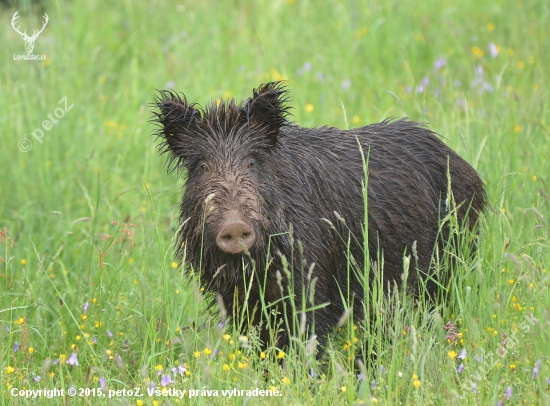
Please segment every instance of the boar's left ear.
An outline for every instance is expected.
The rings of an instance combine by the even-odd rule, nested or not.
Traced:
[[[178,169],[182,169],[182,164],[187,160],[192,149],[191,145],[197,134],[197,130],[202,120],[202,116],[200,108],[197,104],[188,103],[184,95],[180,95],[171,91],[159,91],[159,95],[156,95],[152,104],[153,108],[153,117],[151,121],[158,124],[160,128],[154,133],[160,141],[159,146],[160,153],[168,153],[168,166],[169,170]]]
[[[253,91],[253,97],[244,102],[243,111],[246,120],[249,125],[255,124],[265,131],[270,145],[275,145],[277,141],[281,127],[288,124],[287,116],[289,115],[289,107],[287,106],[288,96],[288,90],[284,87],[283,82],[273,82],[262,85]]]

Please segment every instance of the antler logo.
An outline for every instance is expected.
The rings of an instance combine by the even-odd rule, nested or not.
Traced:
[[[26,32],[21,32],[16,25],[16,21],[19,16],[17,10],[13,16],[11,24],[15,31],[20,34],[23,39],[25,43],[27,54],[31,54],[33,50],[35,42],[40,33],[44,30],[49,20],[49,18],[47,14],[44,15],[44,20],[42,28],[39,30],[34,30],[33,35],[29,37]]]

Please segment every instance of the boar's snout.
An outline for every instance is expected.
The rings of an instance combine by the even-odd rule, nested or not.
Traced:
[[[227,214],[228,219],[223,225],[216,238],[216,245],[223,251],[230,254],[239,254],[244,252],[245,248],[250,249],[255,241],[255,234],[253,228],[244,222],[236,212],[233,211]]]

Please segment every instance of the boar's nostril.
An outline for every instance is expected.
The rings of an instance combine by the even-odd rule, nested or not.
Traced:
[[[245,223],[241,221],[235,221],[225,224],[216,237],[216,243],[219,248],[225,252],[232,254],[238,254],[244,252],[244,248],[250,249],[255,240],[255,235],[253,229]]]

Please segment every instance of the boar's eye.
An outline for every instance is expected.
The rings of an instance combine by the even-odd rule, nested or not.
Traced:
[[[202,172],[208,172],[209,169],[207,165],[205,164],[201,164],[200,167],[199,167]]]
[[[255,163],[256,162],[252,161],[248,163],[247,168],[250,169],[254,168],[255,164]]]

